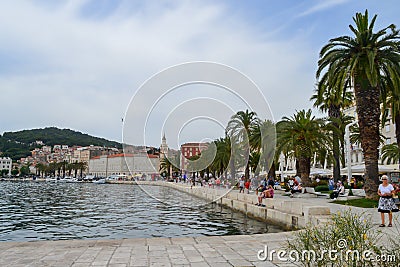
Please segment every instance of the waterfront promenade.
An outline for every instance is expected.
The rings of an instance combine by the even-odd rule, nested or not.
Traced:
[[[292,232],[233,236],[206,236],[171,238],[145,238],[114,240],[80,240],[25,242],[0,242],[0,266],[283,266],[295,266],[294,263],[282,262],[275,258],[272,262],[259,260],[256,254],[267,246],[269,250],[277,249],[283,249],[286,242],[292,236]],[[292,201],[304,205],[322,206],[329,207],[331,213],[350,208],[345,206],[330,203],[329,199],[316,198],[307,193],[301,198],[292,199],[278,193],[275,198],[277,202]],[[395,223],[394,228],[377,228],[380,222],[379,215],[375,209],[352,208],[353,212],[369,214],[377,229],[382,230],[387,233],[399,233],[399,226]],[[264,209],[251,205],[251,208]],[[394,218],[399,218],[397,213]]]

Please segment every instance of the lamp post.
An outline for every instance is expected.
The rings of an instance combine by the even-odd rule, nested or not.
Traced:
[[[350,140],[350,127],[358,122],[356,121],[346,125],[345,130],[345,135],[346,149],[347,167],[347,174],[348,178],[347,179],[348,183],[350,183],[352,174],[351,165],[351,153],[350,149],[351,145]]]

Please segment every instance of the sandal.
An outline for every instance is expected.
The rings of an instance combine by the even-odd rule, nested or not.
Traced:
[[[385,224],[380,224],[379,227],[385,227]]]
[[[390,223],[389,222],[388,227],[392,227],[392,224]]]

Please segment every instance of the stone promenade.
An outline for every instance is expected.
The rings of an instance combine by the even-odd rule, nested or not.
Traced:
[[[268,249],[281,249],[291,233],[286,231],[281,233],[261,234],[256,235],[199,237],[167,238],[151,238],[112,240],[80,240],[58,241],[22,242],[0,242],[0,266],[71,266],[75,267],[92,266],[171,266],[269,266],[294,266],[281,263],[277,265],[268,261],[260,261],[257,255],[258,251],[263,250],[267,244]]]
[[[23,242],[0,242],[0,266],[119,266],[268,266],[296,266],[292,263],[285,263],[274,257],[273,261],[263,261],[258,259],[258,252],[267,246],[269,251],[283,249],[293,232],[233,236],[209,236],[170,238],[146,238],[115,240],[79,240],[57,241]],[[300,198],[292,199],[277,193],[274,202],[287,204],[294,203],[294,207],[309,206],[329,208],[330,213],[351,208],[346,206],[331,203],[330,199],[316,198],[309,194],[305,194]],[[352,211],[370,216],[377,229],[392,235],[400,233],[399,220],[399,214],[395,214],[395,223],[393,228],[379,228],[380,220],[379,214],[376,209],[366,209],[352,207]],[[248,207],[272,211],[268,208],[259,208],[248,202]],[[242,196],[237,196],[238,201]],[[232,191],[232,195],[238,193]]]

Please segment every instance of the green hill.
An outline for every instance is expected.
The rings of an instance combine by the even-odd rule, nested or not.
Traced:
[[[49,128],[39,129],[25,130],[14,132],[4,132],[3,136],[0,136],[0,151],[2,152],[2,156],[7,156],[15,160],[31,155],[30,151],[36,147],[41,147],[34,142],[36,141],[43,141],[45,145],[52,146],[59,144],[59,145],[78,146],[87,146],[91,145],[122,148],[122,144],[114,141],[110,141],[103,138],[94,137],[80,132],[67,129],[61,129],[54,127],[47,127]]]

